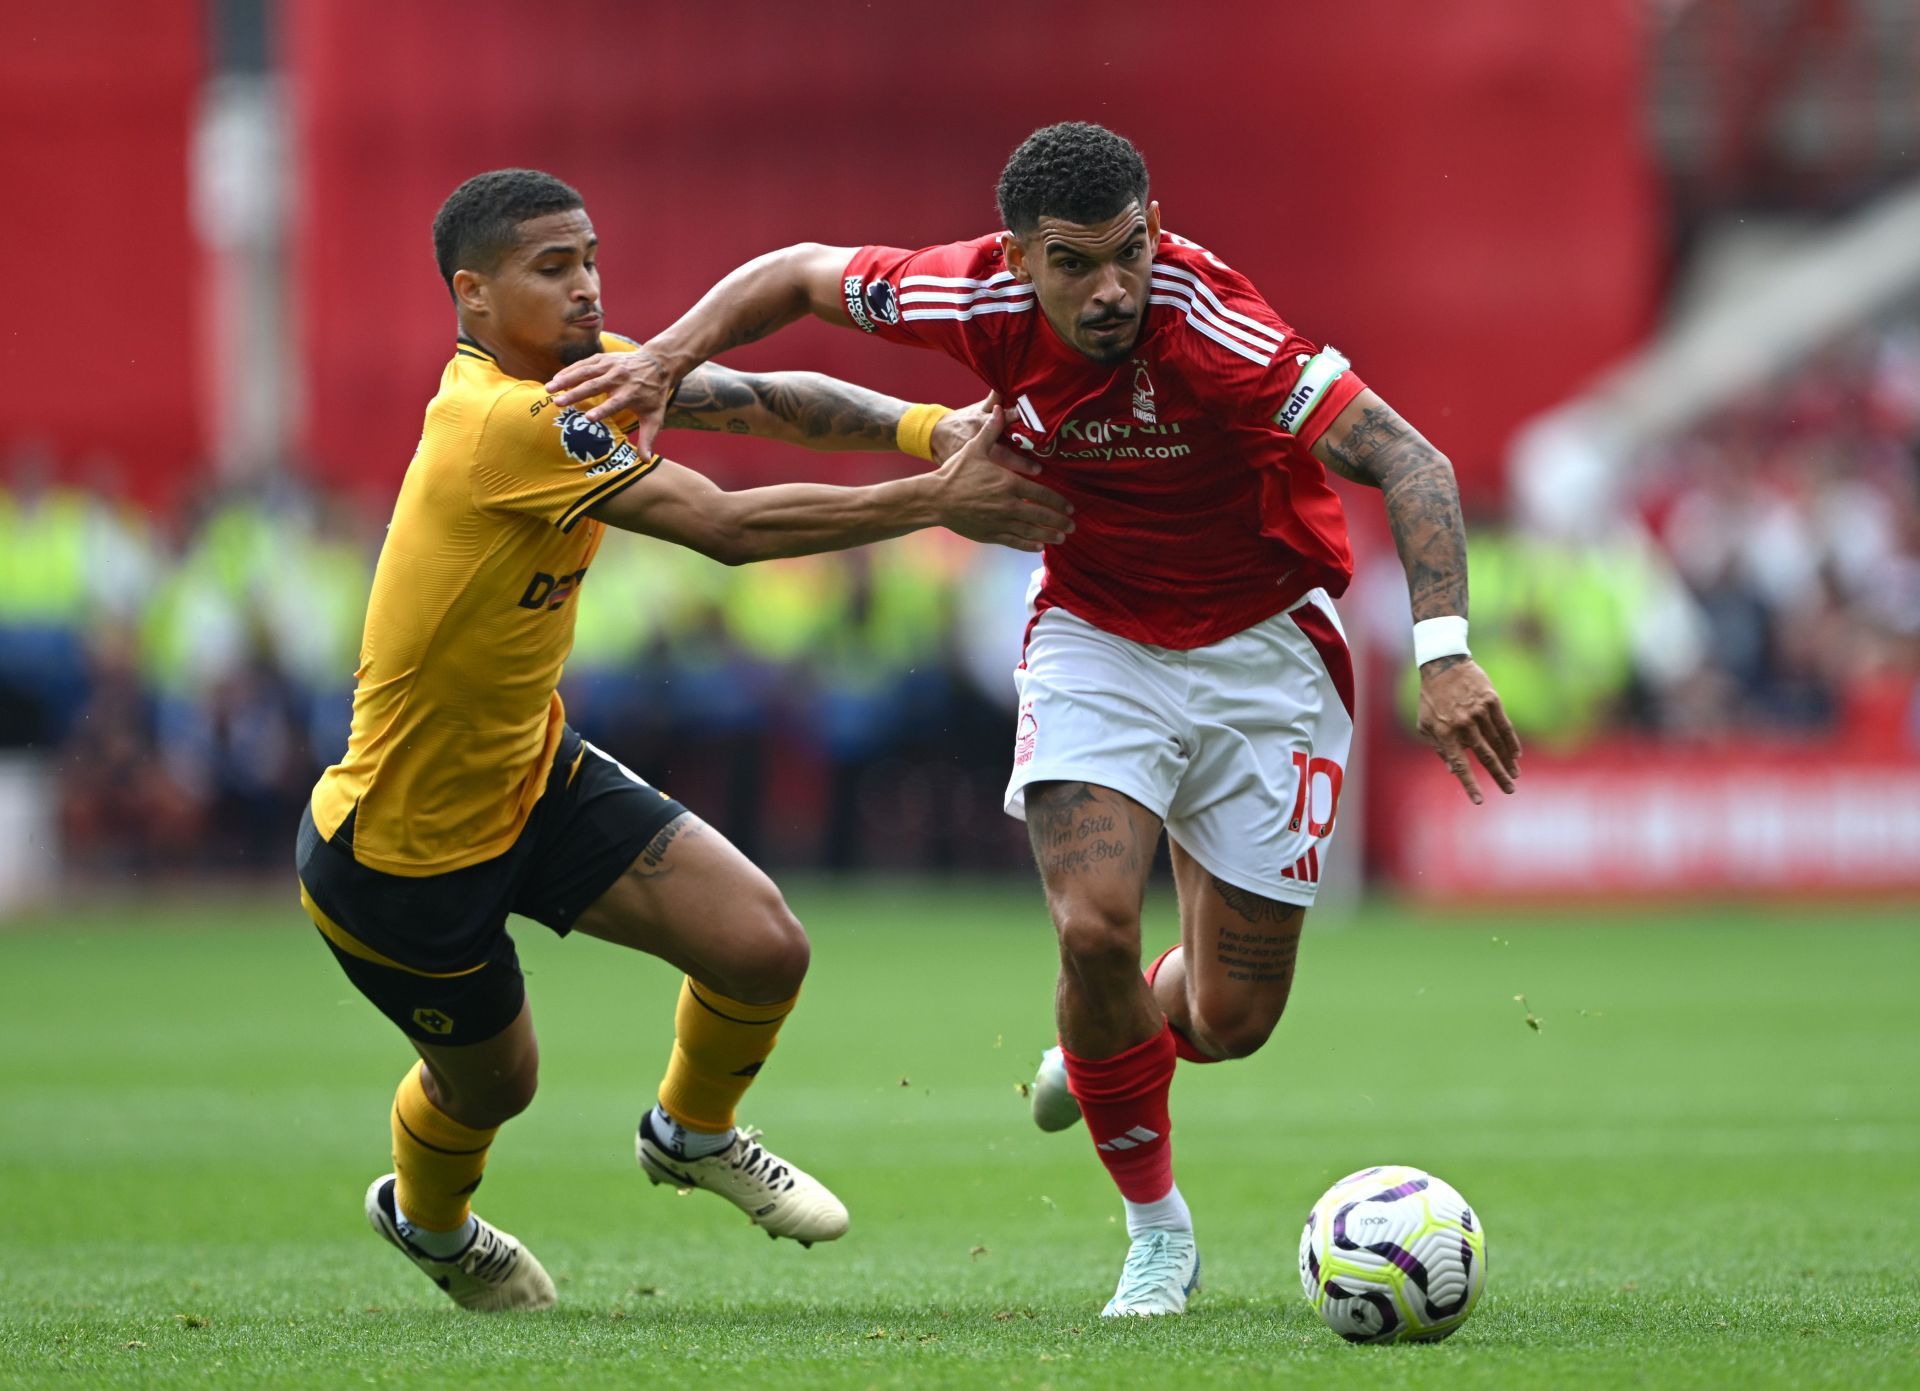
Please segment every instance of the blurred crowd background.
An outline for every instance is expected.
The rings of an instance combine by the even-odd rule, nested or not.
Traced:
[[[1361,881],[1411,894],[1920,890],[1920,15],[1904,0],[1614,0],[1547,23],[1527,0],[1474,0],[1440,22],[1387,0],[1312,20],[1227,4],[1200,35],[1156,47],[1146,7],[1063,4],[979,87],[937,55],[970,47],[993,18],[905,4],[871,44],[846,41],[875,11],[724,4],[701,20],[604,2],[532,21],[505,3],[387,10],[362,0],[154,7],[85,0],[0,58],[9,115],[93,83],[90,114],[36,153],[7,142],[15,189],[34,168],[80,168],[7,232],[11,263],[48,262],[16,303],[0,417],[0,830],[27,828],[0,901],[67,885],[280,873],[303,798],[344,745],[360,622],[385,518],[453,328],[425,235],[436,202],[465,174],[510,162],[548,166],[583,188],[604,240],[611,325],[644,336],[747,254],[796,240],[929,242],[987,231],[998,164],[1027,128],[1069,115],[1105,120],[1143,145],[1170,223],[1248,270],[1284,315],[1339,345],[1456,461],[1472,530],[1472,641],[1529,749],[1520,798],[1479,821],[1412,737],[1405,587],[1373,497],[1347,489],[1362,573],[1342,611],[1364,660],[1363,806],[1346,852]],[[573,722],[774,867],[987,872],[1019,868],[1025,837],[1000,811],[1028,558],[929,533],[853,553],[734,569],[640,538],[610,536],[580,597],[578,644],[563,689]],[[966,400],[965,378],[804,330],[739,361],[834,370],[913,398]],[[666,436],[665,448],[735,487],[800,474],[862,480],[908,461],[836,460],[697,435]],[[1382,94],[1316,76],[1298,50],[1375,43]],[[73,200],[118,160],[142,162],[111,220]],[[611,33],[633,38],[631,63],[594,73]],[[1103,54],[1091,72],[1064,72],[1035,53]],[[433,42],[448,23],[477,38],[460,52]],[[729,61],[686,65],[722,41]]]

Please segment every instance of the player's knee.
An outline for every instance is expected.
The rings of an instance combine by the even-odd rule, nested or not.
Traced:
[[[1190,1034],[1196,1046],[1211,1057],[1226,1059],[1244,1058],[1256,1052],[1267,1042],[1278,1023],[1280,1010],[1249,1002],[1203,1002],[1196,1005],[1191,1013]]]
[[[431,1099],[454,1119],[471,1128],[490,1129],[501,1125],[524,1112],[530,1106],[538,1088],[538,1056],[534,1053],[487,1076],[463,1079],[459,1084],[452,1085],[442,1082]]]
[[[732,998],[754,1003],[769,1003],[790,998],[798,992],[810,966],[811,947],[807,932],[776,890],[752,909],[755,921],[750,936],[750,946],[718,987]]]
[[[499,1113],[499,1123],[523,1113],[531,1104],[538,1090],[538,1060],[530,1058],[515,1070],[502,1076],[490,1091],[490,1099]]]
[[[1068,967],[1084,977],[1095,979],[1122,977],[1139,971],[1140,933],[1138,916],[1096,903],[1073,905],[1058,915],[1057,924],[1062,958]]]

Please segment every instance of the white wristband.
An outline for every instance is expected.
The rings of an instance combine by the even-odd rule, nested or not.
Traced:
[[[1467,642],[1468,620],[1459,616],[1443,616],[1415,622],[1412,628],[1416,666],[1424,666],[1427,662],[1443,657],[1456,655],[1471,656]]]

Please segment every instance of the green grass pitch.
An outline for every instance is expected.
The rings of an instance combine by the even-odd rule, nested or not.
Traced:
[[[809,1251],[768,1240],[717,1199],[646,1186],[631,1161],[631,1129],[657,1081],[670,1034],[675,978],[657,962],[518,925],[545,1057],[542,1095],[496,1146],[480,1210],[529,1241],[560,1284],[555,1313],[487,1318],[459,1312],[364,1227],[361,1190],[386,1165],[386,1108],[408,1049],[342,979],[294,902],[78,913],[14,925],[0,942],[0,1386],[572,1387],[634,1384],[868,1387],[1848,1387],[1920,1385],[1920,933],[1909,910],[1731,911],[1444,919],[1376,907],[1344,926],[1310,925],[1291,1013],[1257,1059],[1180,1073],[1175,1090],[1177,1172],[1197,1218],[1207,1284],[1185,1319],[1118,1323],[1098,1319],[1125,1249],[1117,1202],[1081,1130],[1040,1135],[1017,1092],[1049,1035],[1053,946],[1035,888],[884,884],[795,886],[789,894],[817,941],[807,994],[745,1113],[775,1145],[835,1185],[854,1213],[848,1239]],[[1302,1303],[1294,1265],[1300,1222],[1330,1180],[1370,1162],[1430,1167],[1468,1195],[1488,1230],[1490,1285],[1470,1324],[1438,1347],[1351,1348]],[[1170,936],[1168,904],[1149,905],[1149,950]]]

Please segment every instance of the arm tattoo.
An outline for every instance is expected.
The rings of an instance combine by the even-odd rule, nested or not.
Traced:
[[[1391,530],[1406,573],[1415,620],[1450,614],[1466,615],[1468,594],[1465,534],[1457,483],[1450,463],[1395,412],[1383,406],[1369,406],[1339,441],[1328,441],[1331,467],[1348,480],[1382,489]]]
[[[899,404],[877,393],[816,373],[778,373],[748,378],[763,406],[774,416],[797,427],[804,438],[842,443],[861,440],[892,445],[900,415]]]
[[[1100,790],[1083,783],[1054,783],[1029,794],[1027,802],[1029,837],[1044,883],[1117,864],[1126,873],[1139,874],[1142,858],[1126,808],[1101,799]]]
[[[755,408],[755,398],[739,374],[727,369],[705,364],[694,369],[682,380],[671,399],[662,428],[685,428],[711,431],[726,430],[732,433],[748,433],[743,413]]]
[[[688,374],[674,395],[664,421],[665,426],[771,437],[823,448],[892,447],[903,405],[894,399],[821,374],[807,372],[743,373],[708,363]]]

